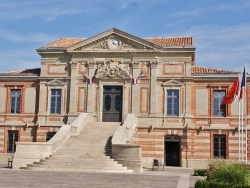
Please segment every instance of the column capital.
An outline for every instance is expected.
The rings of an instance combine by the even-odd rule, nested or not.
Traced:
[[[94,61],[90,61],[89,60],[88,65],[90,69],[94,69],[94,65],[97,63]]]
[[[76,69],[77,67],[77,62],[75,61],[70,61],[70,64],[72,69]]]
[[[153,69],[157,69],[158,64],[161,62],[158,61],[154,61],[150,63],[151,65],[152,70]]]
[[[133,69],[138,69],[139,67],[139,63],[140,65],[139,61],[133,61],[132,63]]]

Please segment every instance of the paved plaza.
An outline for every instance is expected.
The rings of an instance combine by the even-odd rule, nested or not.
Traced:
[[[103,188],[137,188],[141,187],[146,188],[187,188],[194,187],[195,179],[198,179],[187,173],[170,171],[172,172],[162,171],[146,171],[142,173],[97,173],[75,172],[63,172],[41,171],[15,170],[4,167],[0,168],[0,187],[42,187],[40,188],[58,187],[62,188],[67,187],[80,187]]]

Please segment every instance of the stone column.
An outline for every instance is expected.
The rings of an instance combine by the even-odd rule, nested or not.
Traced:
[[[158,61],[153,61],[155,62],[151,62],[151,72],[150,89],[150,115],[153,116],[157,115],[158,114],[157,107],[157,69]]]
[[[46,116],[46,112],[47,108],[46,110],[47,97],[46,99],[47,94],[47,90],[46,83],[48,82],[44,81],[40,81],[39,97],[39,106],[38,119],[38,123],[43,124],[44,124],[45,120],[44,119],[45,114]]]
[[[140,99],[139,90],[139,86],[137,83],[136,85],[132,85],[131,90],[131,104],[132,114],[137,114],[138,112],[138,108],[140,107],[138,107]],[[140,73],[139,72],[139,62],[133,62],[133,77],[136,78],[138,77]]]
[[[183,99],[185,103],[184,105],[185,107],[185,123],[187,124],[191,124],[191,104],[192,100],[191,91],[191,84],[190,82],[186,82],[185,85],[185,98]]]
[[[94,113],[95,95],[96,97],[95,88],[95,84],[89,84],[87,90],[87,113]],[[89,74],[87,75],[91,78],[94,75],[95,71],[94,67],[95,63],[96,62],[89,62],[88,65],[89,65],[88,68],[89,68],[88,72]]]
[[[77,91],[76,84],[76,78],[77,66],[77,62],[70,62],[71,67],[70,86],[69,96],[68,100],[70,101],[69,104],[69,116],[71,115],[75,116],[77,112],[76,111],[76,89]]]

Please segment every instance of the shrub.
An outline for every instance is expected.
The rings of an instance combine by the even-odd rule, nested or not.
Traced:
[[[201,180],[197,180],[195,183],[195,188],[250,188],[250,186],[248,185],[238,185],[240,184],[236,185],[228,182],[221,182],[211,181]]]
[[[207,176],[207,169],[197,169],[195,170],[194,171],[194,176]]]
[[[205,180],[200,180],[196,181],[195,186],[197,188],[211,188],[209,187],[222,188],[226,187],[235,188],[250,188],[250,175],[246,165],[242,163],[237,163],[224,160],[214,160],[209,163],[209,168],[207,171],[207,179]]]
[[[234,163],[236,164],[228,164],[217,169],[213,171],[212,172],[207,178],[209,181],[210,179],[219,182],[228,182],[234,184],[249,185],[249,172],[245,166],[245,165],[238,163]]]

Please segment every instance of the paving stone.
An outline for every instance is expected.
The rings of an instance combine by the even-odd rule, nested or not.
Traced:
[[[168,172],[164,171],[145,171],[142,173],[97,173],[75,172],[62,172],[40,171],[14,170],[9,168],[0,168],[0,187],[10,187],[14,188],[35,187],[41,188],[46,187],[58,187],[62,188],[71,187],[111,188],[165,188],[176,188],[181,185],[181,188],[185,188],[194,187],[194,180],[190,173],[174,172],[175,171]]]

